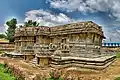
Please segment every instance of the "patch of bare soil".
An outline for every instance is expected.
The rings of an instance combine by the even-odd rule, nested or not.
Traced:
[[[114,80],[114,78],[120,76],[120,59],[116,59],[116,61],[110,65],[110,66],[105,69],[100,71],[86,70],[82,69],[78,71],[72,70],[65,70],[67,69],[62,70],[62,78],[63,76],[65,80]],[[21,60],[11,59],[4,58],[0,58],[0,63],[4,63],[5,61],[10,62],[8,63],[12,65],[16,65],[16,66],[21,68],[25,72],[31,75],[36,74],[44,75],[48,77],[49,77],[49,73],[50,69],[46,69],[44,70],[40,68],[34,67],[32,65]],[[68,78],[72,78],[73,79],[68,79]]]

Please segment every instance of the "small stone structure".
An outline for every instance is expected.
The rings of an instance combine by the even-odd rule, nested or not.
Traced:
[[[27,27],[17,28],[15,32],[15,46],[16,52],[19,52],[25,55],[25,60],[27,56],[27,60],[31,60],[31,58],[36,57],[37,64],[38,64],[43,67],[49,66],[55,68],[60,68],[77,67],[90,68],[99,69],[103,69],[109,65],[113,60],[114,62],[115,56],[107,53],[107,54],[101,49],[102,43],[102,41],[104,37],[103,32],[101,26],[98,25],[91,21],[86,21],[88,22],[83,22],[68,24],[59,26],[51,27],[42,26],[38,27]]]

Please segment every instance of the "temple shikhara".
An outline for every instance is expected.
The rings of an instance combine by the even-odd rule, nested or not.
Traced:
[[[115,57],[115,56],[111,54],[106,52],[101,48],[102,44],[102,40],[105,38],[103,34],[102,27],[91,21],[86,21],[88,22],[82,22],[74,23],[63,25],[51,27],[42,26],[38,27],[24,27],[18,28],[16,29],[14,37],[15,37],[15,52],[18,53],[23,54],[25,60],[27,61],[31,61],[38,65],[42,67],[64,68],[74,67],[99,69],[103,69],[107,67],[108,65],[114,61]]]

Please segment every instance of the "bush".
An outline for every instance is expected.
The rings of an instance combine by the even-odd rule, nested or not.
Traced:
[[[16,78],[11,74],[12,72],[10,68],[8,67],[5,68],[4,66],[6,66],[4,64],[0,64],[0,80],[16,80]]]
[[[4,64],[0,64],[0,67],[4,67]]]
[[[49,80],[63,80],[61,77],[61,72],[57,71],[59,70],[53,70],[55,71],[51,71],[50,74],[51,78],[50,76]]]
[[[118,77],[113,80],[120,80],[120,77]]]
[[[5,67],[4,72],[4,73],[8,73],[9,72],[7,67],[6,69]]]
[[[64,80],[61,78],[56,79],[52,78],[49,78],[49,80]]]

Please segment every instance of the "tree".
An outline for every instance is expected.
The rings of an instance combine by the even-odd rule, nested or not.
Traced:
[[[4,33],[6,33],[6,37],[9,41],[10,42],[14,42],[14,36],[16,27],[17,29],[16,23],[17,25],[17,20],[15,18],[11,19],[11,20],[6,22],[6,24],[8,27],[7,32]]]
[[[35,20],[35,22],[33,22],[33,26],[35,26],[35,27],[39,26],[39,22],[38,24]]]
[[[40,24],[35,21],[29,20],[23,24],[25,25],[23,26],[28,27],[35,27],[40,26],[38,25]]]
[[[6,35],[4,34],[0,34],[0,38],[5,38],[6,40]]]

